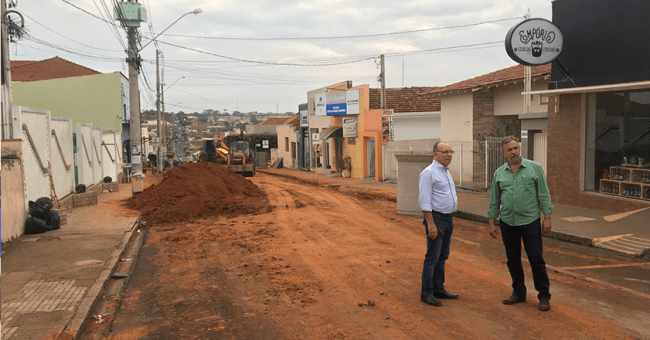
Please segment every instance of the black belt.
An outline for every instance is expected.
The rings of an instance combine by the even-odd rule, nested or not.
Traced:
[[[450,217],[454,215],[454,213],[449,213],[447,214],[432,210],[432,213],[435,213],[441,215]]]

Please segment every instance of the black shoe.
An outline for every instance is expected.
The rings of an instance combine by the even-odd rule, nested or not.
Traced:
[[[457,294],[450,293],[446,291],[445,291],[438,293],[434,293],[434,296],[438,298],[445,299],[458,299],[459,295]]]
[[[430,305],[437,306],[441,306],[442,304],[440,301],[433,296],[429,296],[425,297],[421,296],[421,301]]]
[[[540,311],[549,311],[551,308],[550,303],[548,299],[540,299],[539,308]]]
[[[518,297],[518,296],[514,294],[508,298],[504,300],[503,299],[503,304],[508,305],[510,305],[522,302],[526,302],[526,298],[524,297]]]

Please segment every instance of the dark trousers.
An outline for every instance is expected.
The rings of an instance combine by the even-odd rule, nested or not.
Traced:
[[[427,243],[427,251],[424,262],[422,274],[422,282],[421,297],[431,296],[435,293],[440,293],[445,291],[444,285],[445,277],[445,263],[449,256],[451,236],[453,232],[453,217],[432,212],[435,226],[438,230],[438,234],[437,238],[433,240],[428,237],[429,231],[428,222],[424,219],[425,232]]]
[[[537,220],[527,225],[519,226],[511,226],[504,222],[500,221],[503,242],[506,250],[507,264],[512,280],[513,293],[519,297],[526,297],[526,289],[524,275],[521,258],[521,246],[522,240],[531,267],[535,288],[538,292],[538,299],[550,299],[551,295],[549,291],[550,284],[543,255],[543,249],[540,219]]]

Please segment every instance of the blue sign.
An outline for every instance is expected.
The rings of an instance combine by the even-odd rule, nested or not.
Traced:
[[[347,113],[347,104],[345,103],[338,103],[336,104],[327,104],[326,107],[326,114],[327,116],[346,115]]]

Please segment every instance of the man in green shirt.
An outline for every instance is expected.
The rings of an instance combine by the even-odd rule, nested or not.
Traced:
[[[495,171],[491,191],[489,209],[489,234],[496,239],[498,234],[494,221],[500,214],[500,226],[502,234],[502,239],[506,250],[507,264],[512,280],[513,295],[502,302],[507,305],[526,301],[526,289],[521,258],[521,246],[522,240],[531,266],[535,288],[538,292],[539,310],[544,311],[550,310],[550,303],[549,280],[543,255],[542,232],[546,233],[551,230],[551,215],[553,211],[545,176],[541,165],[535,162],[520,158],[520,146],[515,137],[511,136],[505,138],[502,143],[502,154],[507,158],[507,162]],[[544,221],[540,223],[540,209],[544,215]]]

